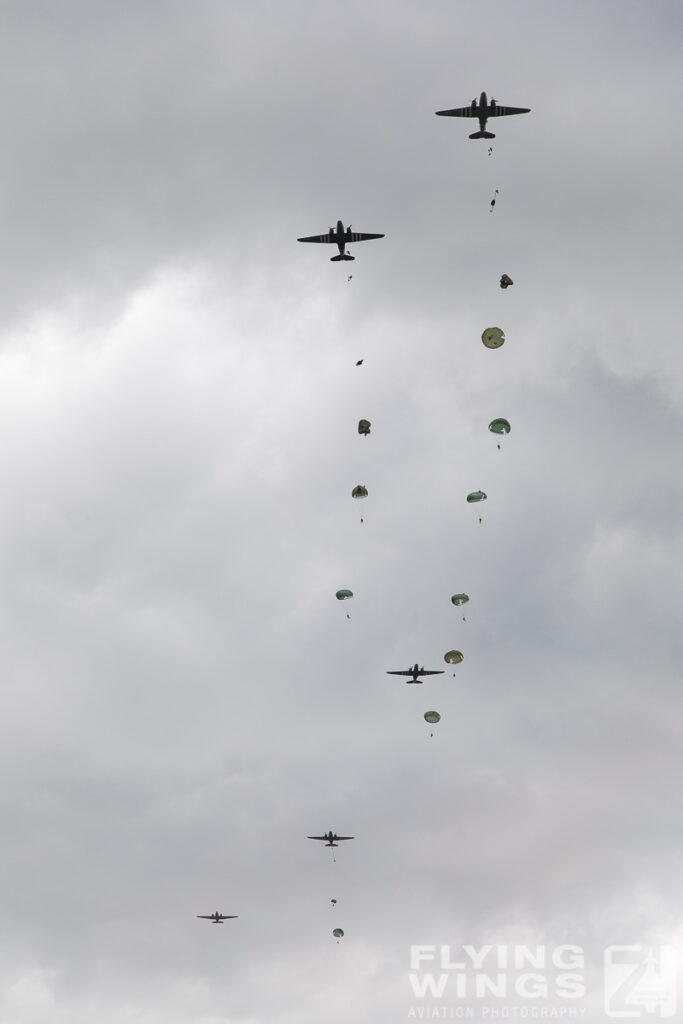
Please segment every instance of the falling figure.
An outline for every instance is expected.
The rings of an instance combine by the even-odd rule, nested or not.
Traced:
[[[362,365],[363,361],[363,359],[361,359],[357,361],[355,365],[358,366]]]
[[[349,275],[347,278],[347,283],[351,281],[353,275]]]
[[[495,207],[496,201],[495,197],[499,192],[498,188],[495,191],[494,198],[492,198],[490,206],[490,212],[493,212],[493,208]]]
[[[489,147],[488,151],[488,155],[491,156],[493,151],[493,147]]]

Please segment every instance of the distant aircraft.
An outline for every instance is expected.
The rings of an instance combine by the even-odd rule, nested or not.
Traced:
[[[334,847],[338,845],[338,841],[349,840],[353,839],[356,837],[339,836],[331,831],[330,830],[327,834],[319,836],[309,836],[306,838],[317,840],[325,841],[325,846]]]
[[[228,919],[232,919],[237,917],[237,915],[225,915],[220,913],[217,911],[210,915],[197,915],[198,918],[205,919],[212,921],[212,923],[217,923],[221,924],[224,920]]]
[[[484,138],[489,139],[495,138],[495,134],[485,131],[486,121],[491,117],[518,114],[529,112],[531,108],[521,108],[498,105],[492,97],[489,103],[486,94],[482,91],[478,104],[475,97],[470,106],[439,111],[435,113],[440,116],[467,117],[479,118],[480,130],[470,135],[470,139]]]
[[[333,243],[339,247],[339,254],[331,257],[331,261],[352,260],[356,259],[345,251],[346,245],[352,242],[356,242],[384,237],[384,234],[352,232],[350,226],[345,229],[342,221],[338,220],[336,229],[331,227],[327,234],[305,237],[296,239],[300,242]]]
[[[417,677],[422,676],[426,676],[434,674],[444,674],[443,670],[425,670],[416,663],[411,669],[405,670],[387,670],[387,674],[394,674],[406,676],[412,676],[408,683],[420,683],[423,681]]]

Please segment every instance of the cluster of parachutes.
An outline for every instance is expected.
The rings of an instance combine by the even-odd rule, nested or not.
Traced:
[[[487,327],[482,333],[481,339],[485,347],[491,350],[499,349],[505,343],[505,333],[499,326]],[[511,427],[509,420],[503,417],[495,417],[488,425],[488,430],[501,439],[510,433]],[[433,729],[441,720],[441,712],[431,708],[423,713],[424,722]],[[464,657],[461,651],[453,649],[444,653],[444,662],[453,666],[462,663]],[[476,504],[487,500],[487,494],[481,489],[467,493],[466,502]],[[466,592],[452,594],[451,601],[453,605],[461,608],[471,600]],[[351,490],[351,496],[355,499],[365,499],[368,495],[368,489],[365,484],[358,484]],[[371,422],[364,418],[358,421],[358,434],[365,437],[371,434]],[[337,601],[344,602],[351,600],[354,596],[353,591],[347,588],[342,588],[336,591]],[[513,285],[513,280],[504,272],[499,280],[500,288],[504,290]],[[344,935],[344,930],[338,927],[331,932],[338,942]],[[359,360],[356,365],[361,365],[363,360]],[[361,515],[361,524],[365,521]],[[332,900],[332,904],[336,905],[336,900]],[[495,205],[495,198],[490,206]],[[499,442],[496,447],[502,448]],[[430,738],[435,734],[431,731]],[[347,618],[351,617],[347,611]],[[480,525],[483,520],[479,518]]]

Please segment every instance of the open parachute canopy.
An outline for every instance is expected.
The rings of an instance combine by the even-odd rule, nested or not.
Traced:
[[[333,936],[338,939],[344,936],[344,933],[343,929],[339,928],[335,928],[332,932]]]
[[[336,592],[336,598],[341,601],[349,599],[353,597],[353,592],[348,589],[341,589]]]
[[[463,654],[459,651],[455,650],[451,650],[444,655],[444,659],[446,663],[453,664],[460,664],[463,660]]]
[[[497,418],[492,420],[488,428],[492,432],[498,434],[508,434],[511,429],[510,422],[503,418]]]
[[[360,499],[368,496],[368,492],[367,488],[363,485],[356,485],[353,489],[351,493],[353,498]]]
[[[469,596],[465,593],[461,593],[452,595],[451,600],[454,605],[459,606],[464,604],[469,601]]]
[[[365,419],[361,419],[358,424],[358,433],[362,435],[369,435],[371,432],[371,424],[369,420]]]
[[[481,336],[483,344],[488,348],[493,349],[499,348],[503,345],[505,338],[503,330],[498,327],[491,327],[485,329]]]
[[[466,499],[469,503],[482,501],[487,499],[487,496],[485,492],[479,490],[468,494]]]
[[[503,273],[500,280],[500,288],[505,289],[509,286],[515,284],[512,280],[507,274]]]
[[[437,711],[428,711],[424,713],[424,719],[427,723],[431,724],[435,724],[439,722],[441,717]]]

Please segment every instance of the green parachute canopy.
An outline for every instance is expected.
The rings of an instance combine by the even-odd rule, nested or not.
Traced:
[[[453,664],[460,664],[463,660],[463,654],[459,651],[453,650],[448,652],[444,655],[444,659],[446,663]]]
[[[495,418],[489,425],[489,430],[494,433],[499,434],[508,434],[511,429],[509,421],[503,418]]]
[[[482,334],[482,342],[487,348],[494,349],[501,347],[504,343],[505,337],[503,330],[498,327],[489,327],[491,328],[486,328]]]
[[[336,592],[336,598],[341,601],[349,599],[353,597],[353,592],[348,589],[341,589]]]
[[[353,489],[351,493],[353,498],[359,499],[368,496],[368,492],[367,488],[363,485],[356,485]]]
[[[504,273],[501,277],[500,282],[500,288],[505,289],[509,286],[515,284],[512,280],[508,275]]]
[[[358,424],[358,433],[362,435],[369,435],[371,432],[371,423],[366,419],[361,419]]]
[[[441,717],[437,711],[428,711],[424,713],[424,719],[427,723],[431,724],[435,724],[439,722]]]
[[[332,932],[333,936],[338,939],[344,936],[344,933],[343,929],[339,928],[335,928]]]
[[[469,601],[469,596],[465,593],[461,593],[452,595],[451,600],[454,605],[459,606],[464,604]]]
[[[486,493],[482,491],[475,491],[467,495],[467,501],[469,503],[482,501],[487,499]]]

